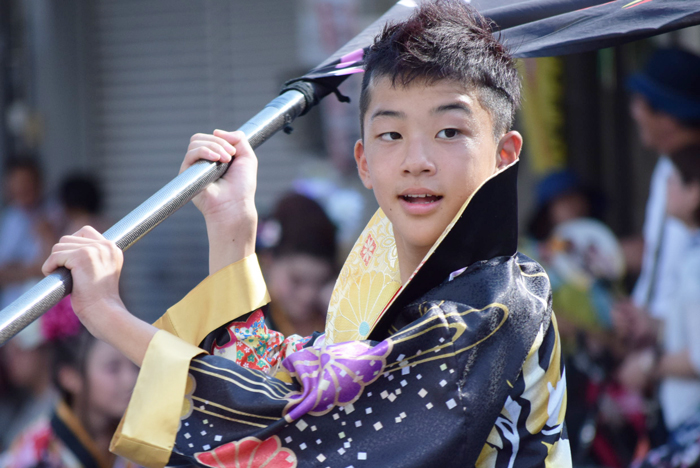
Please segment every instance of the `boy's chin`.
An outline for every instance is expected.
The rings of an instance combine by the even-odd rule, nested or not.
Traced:
[[[438,240],[442,231],[438,233],[429,232],[431,233],[422,232],[422,233],[415,232],[403,237],[403,245],[417,252],[423,251],[426,254]]]

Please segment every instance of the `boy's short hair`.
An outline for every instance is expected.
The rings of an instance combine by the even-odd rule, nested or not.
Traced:
[[[693,183],[700,184],[700,145],[691,145],[675,152],[669,155],[669,157],[679,172],[682,182],[686,185]],[[694,221],[700,225],[700,207],[698,207],[693,214]]]
[[[520,79],[513,60],[504,45],[498,42],[491,32],[491,23],[462,0],[436,0],[419,6],[414,14],[404,22],[387,25],[375,39],[365,58],[365,67],[360,100],[360,113],[362,136],[364,136],[363,120],[371,99],[369,87],[373,79],[380,77],[389,77],[394,85],[406,86],[416,80],[423,80],[429,84],[439,80],[452,80],[462,83],[468,89],[477,89],[477,99],[492,117],[495,137],[498,138],[512,127],[515,114],[520,102]]]

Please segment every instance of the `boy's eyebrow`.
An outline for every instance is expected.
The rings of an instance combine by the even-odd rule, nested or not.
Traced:
[[[405,119],[407,116],[405,112],[400,111],[386,110],[380,109],[371,114],[370,121],[371,121],[379,117],[390,117],[402,119]]]
[[[456,102],[452,103],[439,106],[432,111],[433,114],[444,113],[453,110],[459,110],[464,112],[470,115],[472,114],[472,110],[467,104],[460,102]]]

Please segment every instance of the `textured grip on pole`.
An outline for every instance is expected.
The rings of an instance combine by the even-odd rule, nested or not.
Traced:
[[[216,180],[226,172],[228,164],[216,163],[208,161],[198,161],[145,201],[104,233],[105,238],[114,242],[120,249],[125,250],[189,201],[210,183]],[[64,297],[70,293],[72,288],[72,280],[69,270],[61,268],[45,278],[15,301],[0,312],[0,346],[25,327],[55,305]],[[304,95],[297,91],[292,90],[280,95],[239,129],[244,132],[253,148],[258,146],[301,114],[307,106]]]
[[[70,271],[64,268],[59,268],[53,273],[47,276],[4,309],[0,314],[0,345],[4,343],[56,304],[72,290],[72,280]]]

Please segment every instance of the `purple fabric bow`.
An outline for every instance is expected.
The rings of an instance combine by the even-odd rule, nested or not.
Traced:
[[[360,397],[365,387],[378,378],[382,373],[386,365],[386,359],[392,348],[390,341],[386,340],[372,347],[368,342],[354,341],[326,346],[322,344],[309,347],[288,356],[282,364],[301,384],[303,390],[290,395],[290,403],[284,411],[294,421],[307,413],[317,417],[327,413],[335,406],[345,406],[354,402]]]

